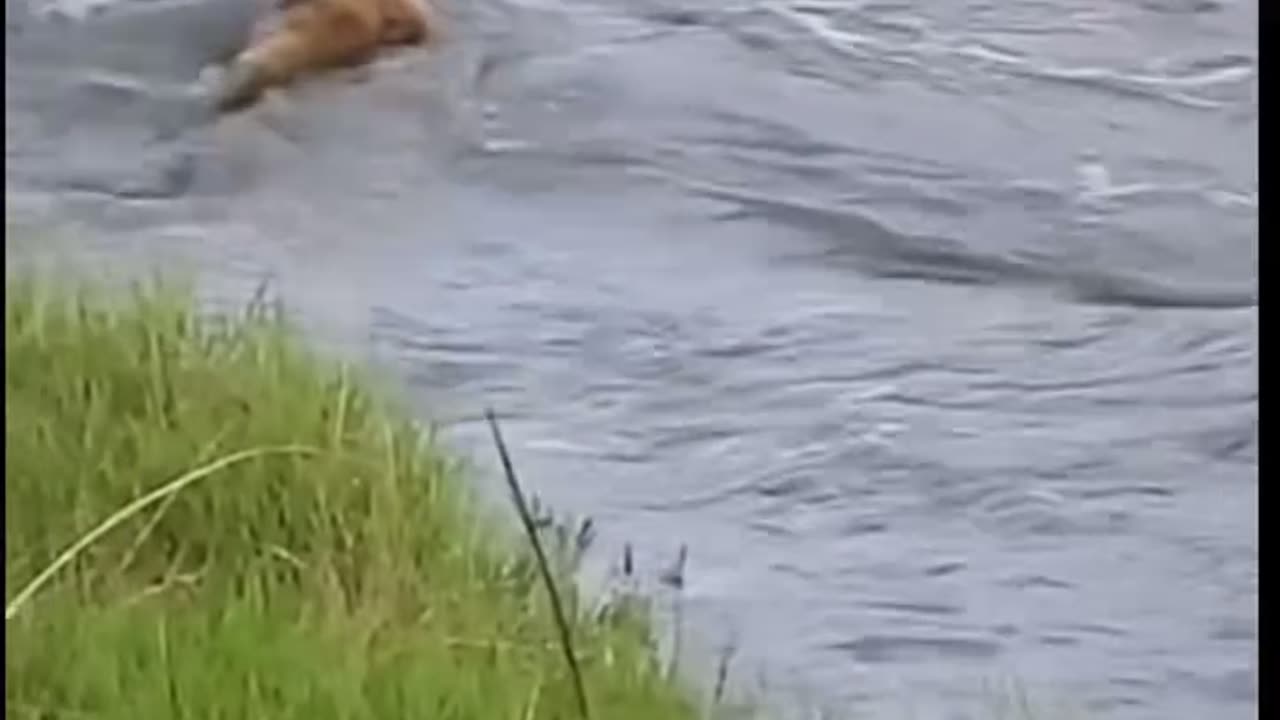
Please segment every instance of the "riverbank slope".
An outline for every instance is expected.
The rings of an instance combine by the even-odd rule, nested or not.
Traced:
[[[36,277],[9,277],[6,283],[6,705],[9,718],[66,717],[131,718],[568,718],[580,716],[574,681],[558,642],[552,611],[534,563],[510,523],[483,509],[453,461],[368,376],[313,355],[274,314],[258,307],[239,318],[215,318],[199,313],[191,295],[158,287],[114,294]],[[647,621],[637,613],[604,611],[577,601],[564,560],[558,584],[567,590],[576,653],[593,717],[679,720],[704,714],[697,692],[662,673]]]

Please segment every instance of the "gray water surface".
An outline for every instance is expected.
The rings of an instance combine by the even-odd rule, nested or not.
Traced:
[[[1240,0],[1060,0],[897,2],[669,0],[450,0],[448,43],[307,83],[237,117],[211,117],[199,78],[201,67],[224,60],[242,40],[255,0],[130,0],[84,18],[55,18],[6,3],[6,199],[8,222],[64,237],[80,257],[168,259],[194,266],[231,300],[242,299],[264,279],[320,333],[385,364],[407,381],[412,401],[486,468],[493,467],[478,409],[498,406],[525,482],[558,509],[596,517],[603,566],[630,540],[650,570],[689,545],[685,600],[691,646],[737,642],[741,668],[760,667],[778,693],[877,717],[986,717],[991,682],[1015,677],[1032,695],[1110,720],[1221,720],[1257,717],[1257,4]]]

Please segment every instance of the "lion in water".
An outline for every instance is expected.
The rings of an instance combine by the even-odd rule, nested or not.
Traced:
[[[224,111],[239,109],[255,103],[268,88],[286,85],[305,74],[370,62],[382,47],[422,45],[435,39],[438,33],[437,22],[428,5],[431,0],[273,0],[279,10],[255,24],[248,46],[233,59],[223,79],[217,100],[219,108]]]

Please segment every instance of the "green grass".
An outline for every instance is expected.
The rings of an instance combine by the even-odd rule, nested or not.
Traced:
[[[375,383],[344,365],[315,357],[276,316],[262,311],[222,319],[198,313],[191,294],[158,287],[109,292],[33,274],[6,279],[5,330],[6,718],[39,718],[299,718],[472,718],[485,720],[580,717],[573,684],[534,560],[509,517],[497,517],[473,496],[461,469]],[[560,551],[554,564],[572,619],[574,644],[594,718],[658,720],[703,717],[705,704],[692,687],[663,673],[643,611],[593,612],[571,586],[572,558]]]

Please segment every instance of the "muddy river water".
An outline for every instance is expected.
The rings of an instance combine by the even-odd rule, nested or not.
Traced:
[[[883,717],[988,718],[990,686],[1015,677],[1031,696],[1108,720],[1241,720],[1257,716],[1257,44],[1257,3],[1235,0],[443,0],[449,35],[438,51],[392,54],[369,68],[312,81],[233,118],[207,114],[199,73],[241,42],[254,0],[124,0],[98,9],[14,0],[6,3],[6,203],[8,220],[91,262],[146,258],[193,267],[221,298],[239,303],[264,281],[318,334],[397,373],[415,406],[489,473],[494,466],[478,410],[496,405],[526,484],[559,509],[596,518],[601,568],[629,541],[654,573],[687,543],[684,625],[709,657],[732,641],[742,675],[765,675],[774,694]]]

